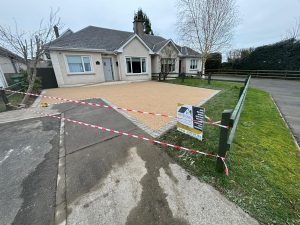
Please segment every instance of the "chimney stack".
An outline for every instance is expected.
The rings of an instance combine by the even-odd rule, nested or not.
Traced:
[[[144,27],[143,22],[144,22],[143,18],[140,18],[137,16],[134,17],[133,27],[134,33],[138,34],[139,35],[145,34],[144,33]]]
[[[56,38],[60,37],[59,36],[59,31],[57,25],[54,25],[54,28],[53,26]]]

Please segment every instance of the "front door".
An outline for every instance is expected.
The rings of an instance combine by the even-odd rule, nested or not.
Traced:
[[[182,71],[182,67],[181,69],[182,65],[182,60],[179,60],[179,75]]]
[[[112,81],[114,80],[113,75],[112,62],[111,58],[103,58],[103,67],[104,71],[105,81]]]

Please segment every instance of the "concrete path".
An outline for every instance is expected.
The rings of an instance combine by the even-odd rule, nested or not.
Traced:
[[[300,80],[285,80],[263,79],[252,79],[251,84],[253,86],[269,92],[273,97],[281,112],[288,124],[291,129],[294,136],[297,141],[298,145],[300,145]]]
[[[28,225],[33,224],[37,225],[54,224],[56,186],[59,133],[59,121],[48,118],[39,118],[4,124],[0,125],[0,219],[0,225]]]
[[[27,120],[4,124],[0,125],[0,173],[0,224],[6,225],[13,224],[36,224],[85,225],[89,224],[130,225],[151,224],[155,225],[166,224],[179,225],[184,224],[244,224],[250,225],[259,223],[229,201],[212,187],[192,176],[175,163],[159,148],[154,144],[140,140],[107,132],[101,131],[52,118],[36,118]],[[138,135],[148,136],[147,134],[119,113],[110,109],[90,107],[67,103],[53,106],[55,112],[60,112],[64,117],[79,120]],[[96,101],[102,103],[100,99]]]
[[[153,144],[113,133],[104,132],[66,122],[64,128],[65,168],[59,168],[66,172],[66,185],[60,189],[60,196],[66,196],[65,200],[66,212],[62,207],[58,208],[57,217],[57,223],[70,225],[89,224],[126,224],[130,225],[151,224],[155,225],[162,224],[247,224],[257,224],[257,222],[232,203],[227,200],[217,191],[208,185],[191,176],[175,163],[159,148]],[[117,112],[103,108],[96,108],[67,104],[62,104],[54,107],[63,113],[65,117],[88,122],[130,133],[147,136],[143,131]]]

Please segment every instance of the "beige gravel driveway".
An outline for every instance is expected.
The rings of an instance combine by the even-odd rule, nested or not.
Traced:
[[[103,98],[116,105],[125,108],[142,110],[143,111],[154,112],[167,114],[175,116],[177,104],[180,103],[196,105],[203,103],[219,91],[209,89],[192,87],[159,82],[155,81],[148,81],[146,82],[118,83],[93,85],[77,87],[73,87],[50,89],[45,90],[45,95],[52,96],[57,96],[75,100],[94,98]],[[167,124],[172,120],[169,118],[161,117],[129,112],[129,114],[153,130],[158,130]],[[60,101],[57,101],[43,98],[41,102],[56,103]]]

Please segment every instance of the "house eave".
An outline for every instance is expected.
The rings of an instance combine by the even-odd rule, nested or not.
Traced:
[[[136,38],[149,50],[149,54],[151,55],[154,54],[154,53],[142,39],[136,34],[134,34],[131,38],[124,43],[124,44],[114,51],[115,52],[119,53],[123,53],[124,47],[128,45],[134,38]]]
[[[164,49],[164,48],[167,44],[172,43],[172,44],[178,52],[178,56],[181,56],[183,54],[181,52],[176,46],[172,39],[170,39],[156,52],[159,54],[161,54],[161,50]]]
[[[98,49],[82,48],[74,48],[58,47],[50,47],[49,50],[52,51],[66,51],[83,52],[92,52],[103,53],[112,54],[116,53],[114,51],[110,51],[103,49]]]
[[[201,56],[193,55],[183,55],[179,57],[183,58],[201,58]]]

